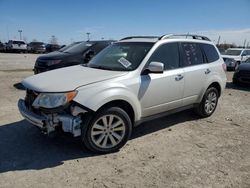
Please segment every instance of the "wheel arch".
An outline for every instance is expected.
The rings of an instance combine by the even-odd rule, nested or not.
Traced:
[[[212,82],[207,88],[207,89],[213,87],[217,89],[219,96],[220,98],[221,94],[222,89],[220,84],[218,83],[220,82]]]
[[[116,107],[118,107],[124,110],[129,116],[133,125],[134,121],[135,121],[135,114],[134,110],[132,106],[129,102],[125,101],[126,100],[116,99],[118,100],[113,100],[102,105],[97,111],[97,112],[107,108]]]

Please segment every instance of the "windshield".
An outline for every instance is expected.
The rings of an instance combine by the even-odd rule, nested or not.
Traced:
[[[76,42],[72,43],[64,47],[57,51],[62,52],[68,49],[77,44],[82,43],[80,42]]]
[[[13,41],[13,44],[19,44],[17,45],[25,44],[25,42],[21,41]]]
[[[87,49],[93,45],[92,43],[88,42],[81,42],[81,43],[73,45],[62,52],[67,53],[82,53]]]
[[[153,45],[153,43],[137,42],[126,42],[122,43],[117,43],[110,46],[106,48],[97,55],[88,63],[88,67],[104,69],[110,70],[121,71],[128,71],[136,69],[149,51]]]
[[[227,50],[225,54],[228,55],[235,56],[239,56],[241,54],[242,50]]]
[[[41,46],[45,44],[42,42],[32,42],[29,44],[36,46]]]

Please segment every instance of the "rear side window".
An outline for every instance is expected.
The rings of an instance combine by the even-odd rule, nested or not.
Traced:
[[[208,63],[210,63],[218,60],[219,59],[219,55],[217,51],[213,45],[207,44],[200,44],[201,47],[204,52]]]
[[[169,70],[174,69],[179,67],[179,50],[178,43],[166,43],[168,44],[164,44],[157,48],[155,52],[152,55],[149,60],[149,62],[154,62],[152,61],[159,62],[160,62],[164,64],[164,70]]]
[[[189,66],[203,64],[203,56],[200,48],[198,43],[181,43],[183,55],[182,63],[184,67]]]

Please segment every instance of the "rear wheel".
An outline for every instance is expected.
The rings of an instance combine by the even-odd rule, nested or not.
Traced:
[[[208,88],[204,95],[202,100],[200,104],[195,108],[195,112],[200,116],[203,117],[207,117],[211,116],[214,112],[217,106],[219,94],[217,89],[213,87],[209,87],[211,88]]]
[[[132,124],[130,119],[127,113],[123,109],[116,107],[110,107],[112,108],[105,109],[97,113],[87,126],[87,128],[84,134],[82,134],[82,139],[86,147],[92,151],[98,153],[108,153],[116,151],[120,149],[126,143],[130,136],[132,131]]]

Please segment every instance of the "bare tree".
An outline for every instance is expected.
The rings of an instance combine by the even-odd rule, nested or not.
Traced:
[[[33,39],[32,42],[38,42],[38,40],[37,39]]]

